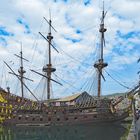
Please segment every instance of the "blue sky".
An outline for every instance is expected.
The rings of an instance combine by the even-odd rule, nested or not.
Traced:
[[[8,74],[9,71],[3,63],[4,60],[9,63],[14,70],[17,71],[19,66],[19,60],[12,54],[19,54],[21,41],[23,47],[24,57],[29,59],[29,63],[25,62],[26,76],[31,78],[35,81],[31,83],[27,81],[26,82],[32,90],[40,83],[41,78],[35,74],[31,73],[28,69],[34,69],[41,72],[42,66],[47,63],[47,43],[37,32],[42,32],[46,37],[48,30],[48,25],[42,17],[49,19],[49,9],[51,9],[51,16],[53,24],[57,32],[52,31],[54,38],[53,43],[59,51],[60,53],[55,52],[52,48],[52,63],[57,70],[55,75],[51,76],[63,84],[62,88],[53,82],[52,85],[52,97],[61,97],[86,90],[91,94],[96,94],[97,81],[95,80],[96,76],[93,66],[98,56],[98,52],[100,37],[100,35],[98,31],[102,9],[102,1],[98,0],[31,0],[10,0],[12,1],[6,0],[1,2],[0,9],[0,64],[2,68],[1,71],[1,86],[4,88],[9,85],[13,93],[20,95],[20,91],[16,90],[19,85],[16,78]],[[105,0],[105,10],[107,10],[107,14],[105,20],[105,24],[107,31],[105,35],[106,43],[104,50],[104,58],[108,63],[106,70],[113,78],[131,88],[138,82],[138,77],[137,72],[140,68],[140,64],[137,64],[137,60],[140,56],[140,20],[139,18],[140,0]],[[129,90],[121,86],[108,76],[108,75],[104,70],[104,75],[107,81],[103,83],[102,95],[104,95],[119,92],[125,92]],[[41,99],[45,83],[38,85],[39,89],[34,93]],[[25,96],[32,97],[27,92]]]

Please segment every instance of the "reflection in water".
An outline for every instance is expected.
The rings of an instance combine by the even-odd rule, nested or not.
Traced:
[[[101,125],[87,125],[69,126],[64,126],[46,127],[9,127],[11,128],[5,127],[0,127],[0,140],[120,140],[120,138],[124,133],[125,132],[125,128],[119,125],[110,124],[106,125],[103,125],[103,124]]]

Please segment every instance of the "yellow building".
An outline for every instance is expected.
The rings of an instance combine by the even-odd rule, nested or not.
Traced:
[[[9,105],[8,102],[5,97],[6,93],[5,93],[2,91],[0,91],[0,123],[3,122],[5,118],[9,118],[11,114],[12,110],[12,105]]]

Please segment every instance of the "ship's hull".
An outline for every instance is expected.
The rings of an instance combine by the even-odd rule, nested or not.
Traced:
[[[127,111],[123,112],[122,111],[120,112],[113,113],[109,110],[108,109],[100,111],[90,108],[90,111],[89,109],[85,109],[81,110],[77,109],[74,111],[69,111],[69,114],[67,111],[49,112],[35,111],[37,112],[32,111],[28,112],[26,111],[22,111],[14,115],[12,118],[8,119],[5,120],[4,125],[23,126],[44,126],[63,125],[70,125],[77,124],[98,123],[102,123],[117,122],[123,120],[127,117],[128,117],[128,113]]]

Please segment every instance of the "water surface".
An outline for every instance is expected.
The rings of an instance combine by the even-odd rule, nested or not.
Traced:
[[[99,124],[97,125],[86,125],[68,126],[62,126],[44,127],[2,127],[1,125],[0,130],[0,140],[120,140],[120,139],[124,134],[126,130],[122,125],[108,124]]]

